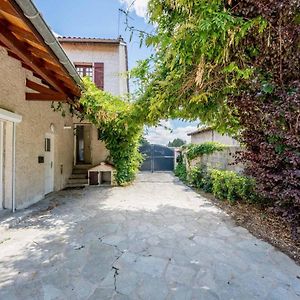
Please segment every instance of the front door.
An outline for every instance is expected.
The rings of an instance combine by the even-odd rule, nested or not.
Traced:
[[[51,134],[46,134],[45,137],[45,154],[44,158],[45,168],[45,194],[47,194],[53,191],[54,189],[54,136]]]

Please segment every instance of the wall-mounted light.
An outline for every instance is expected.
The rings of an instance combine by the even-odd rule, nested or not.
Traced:
[[[55,127],[53,123],[51,123],[50,126],[50,130],[53,134],[55,130]]]
[[[64,127],[64,129],[72,129],[72,126],[68,125],[65,124]]]

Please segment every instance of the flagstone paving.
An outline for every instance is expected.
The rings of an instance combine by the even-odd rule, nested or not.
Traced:
[[[179,182],[171,173],[142,173],[133,185],[125,188],[87,188],[82,190],[64,191],[54,194],[30,209],[16,214],[17,222],[9,217],[2,217],[0,228],[0,299],[159,299],[206,299],[244,299],[278,299],[287,300],[300,299],[300,268],[291,259],[268,244],[255,238],[245,229],[234,225],[228,216],[209,202]]]

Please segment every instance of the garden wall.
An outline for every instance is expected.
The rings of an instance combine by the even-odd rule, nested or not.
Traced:
[[[233,171],[240,173],[243,172],[244,167],[241,163],[237,164],[235,162],[235,157],[236,153],[242,151],[242,147],[236,147],[232,146],[234,147],[226,147],[226,149],[222,151],[215,151],[214,153],[210,154],[205,154],[200,157],[198,157],[188,162],[187,159],[185,152],[183,152],[185,163],[186,161],[187,171],[188,171],[193,167],[197,165],[204,165],[210,168]]]

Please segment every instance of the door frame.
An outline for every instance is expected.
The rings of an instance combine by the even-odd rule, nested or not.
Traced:
[[[47,138],[51,139],[50,140],[50,151],[51,173],[51,177],[50,175],[51,181],[51,186],[48,192],[46,189],[46,177],[47,171],[46,173],[47,167],[46,158],[45,161],[45,168],[44,173],[45,171],[44,178],[44,194],[46,195],[54,191],[54,180],[55,162],[55,142],[54,134],[52,133],[46,133],[44,139],[44,144]],[[46,144],[43,146],[45,147],[44,152],[45,150],[45,157],[46,155]]]
[[[86,127],[88,126],[90,130],[90,136],[89,140],[90,146],[90,162],[83,162],[83,164],[90,164],[92,160],[91,144],[92,142],[92,124],[90,123],[76,123],[78,124],[74,124],[74,152],[73,165],[75,166],[80,163],[77,162],[77,128],[81,126],[85,128]],[[83,146],[86,147],[86,145]],[[84,131],[85,133],[85,130]]]
[[[1,140],[0,153],[1,157],[0,162],[0,181],[1,179],[0,185],[1,185],[0,189],[1,195],[0,204],[2,208],[6,208],[5,203],[4,194],[4,181],[9,180],[11,181],[11,191],[5,191],[11,193],[11,197],[12,201],[11,206],[12,211],[15,212],[16,208],[16,169],[16,124],[22,122],[22,116],[4,109],[0,108],[1,132]],[[12,171],[11,178],[4,178],[3,173],[6,163],[4,159],[4,147],[8,147],[5,144],[3,135],[4,131],[4,123],[11,122],[12,124],[12,142],[11,147],[12,163],[11,167]]]

